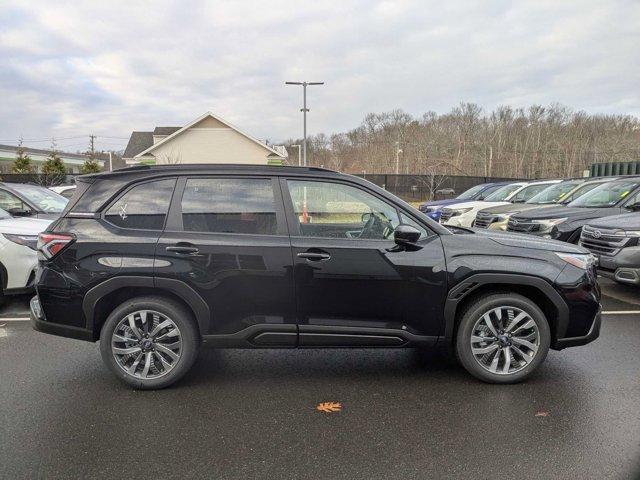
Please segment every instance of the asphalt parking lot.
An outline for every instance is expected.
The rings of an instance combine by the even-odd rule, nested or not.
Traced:
[[[13,299],[0,312],[0,477],[5,478],[129,478],[404,478],[509,478],[624,479],[640,477],[640,315],[640,290],[603,281],[604,305],[605,314],[600,339],[587,346],[550,353],[544,366],[525,384],[497,387],[477,382],[447,358],[411,350],[274,350],[252,351],[203,349],[194,369],[175,387],[162,391],[136,392],[119,383],[102,365],[97,345],[40,334],[20,319],[25,313],[28,298]],[[340,402],[342,411],[323,414],[315,409],[320,402]]]

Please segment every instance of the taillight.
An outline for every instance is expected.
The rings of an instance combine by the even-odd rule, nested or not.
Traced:
[[[61,233],[48,233],[44,232],[39,234],[37,246],[38,251],[43,255],[45,259],[50,259],[59,253],[72,242],[75,240],[75,236],[71,234]]]

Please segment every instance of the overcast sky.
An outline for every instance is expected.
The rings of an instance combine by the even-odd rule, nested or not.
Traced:
[[[0,8],[0,143],[15,143],[21,134],[25,139],[62,138],[94,133],[101,136],[99,147],[123,148],[127,141],[103,137],[128,137],[132,130],[150,130],[157,125],[180,126],[210,110],[258,138],[275,141],[302,136],[301,89],[284,85],[284,80],[325,80],[326,86],[309,88],[309,133],[334,133],[358,126],[366,113],[401,108],[415,115],[431,110],[444,114],[461,101],[475,102],[488,109],[504,103],[516,106],[556,102],[591,112],[640,114],[640,0],[567,1],[547,0],[491,1],[303,1],[108,1],[2,0]],[[72,151],[86,147],[84,138],[60,140],[58,145]],[[26,141],[29,145],[47,147],[49,142]]]

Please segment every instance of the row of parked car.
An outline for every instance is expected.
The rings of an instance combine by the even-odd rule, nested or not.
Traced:
[[[46,188],[42,186],[27,184],[0,183],[0,279],[1,283],[0,300],[6,295],[29,293],[33,288],[37,258],[36,251],[38,238],[38,234],[45,230],[53,220],[59,217],[66,205],[69,197],[75,189],[75,185],[69,186]]]
[[[420,210],[435,220],[449,227],[489,229],[521,233],[577,244],[589,250],[598,260],[598,273],[622,283],[640,285],[640,177],[636,176],[581,178],[561,180],[489,183],[475,186],[453,199],[429,202],[420,205]]]

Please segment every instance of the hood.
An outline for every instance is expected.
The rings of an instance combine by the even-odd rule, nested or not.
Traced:
[[[478,235],[490,239],[499,244],[505,246],[565,253],[574,253],[581,254],[590,253],[586,250],[573,244],[529,235],[507,232],[502,232],[497,230],[477,229],[472,230]]]
[[[640,213],[628,213],[626,214],[610,216],[603,218],[599,218],[588,223],[589,226],[598,228],[611,229],[634,230],[640,230]]]
[[[24,235],[36,235],[45,230],[52,222],[51,220],[38,219],[34,218],[24,218],[20,218],[0,219],[0,233],[4,233]]]
[[[450,208],[455,209],[470,208],[477,209],[481,209],[509,204],[509,202],[497,202],[475,201],[466,201],[468,202],[459,203],[451,206]]]
[[[603,217],[620,213],[620,209],[615,207],[613,208],[587,208],[558,206],[549,206],[551,207],[536,208],[513,216],[518,220],[525,219],[546,219],[567,218],[572,221],[577,220]]]
[[[423,209],[429,207],[442,207],[446,206],[467,201],[468,200],[450,199],[446,199],[442,200],[425,202],[419,205],[419,209]]]
[[[496,214],[515,214],[523,211],[532,210],[537,208],[541,208],[542,205],[538,204],[516,203],[487,208],[483,209],[482,211],[487,213]],[[545,205],[545,207],[552,206],[559,206],[557,205]]]

